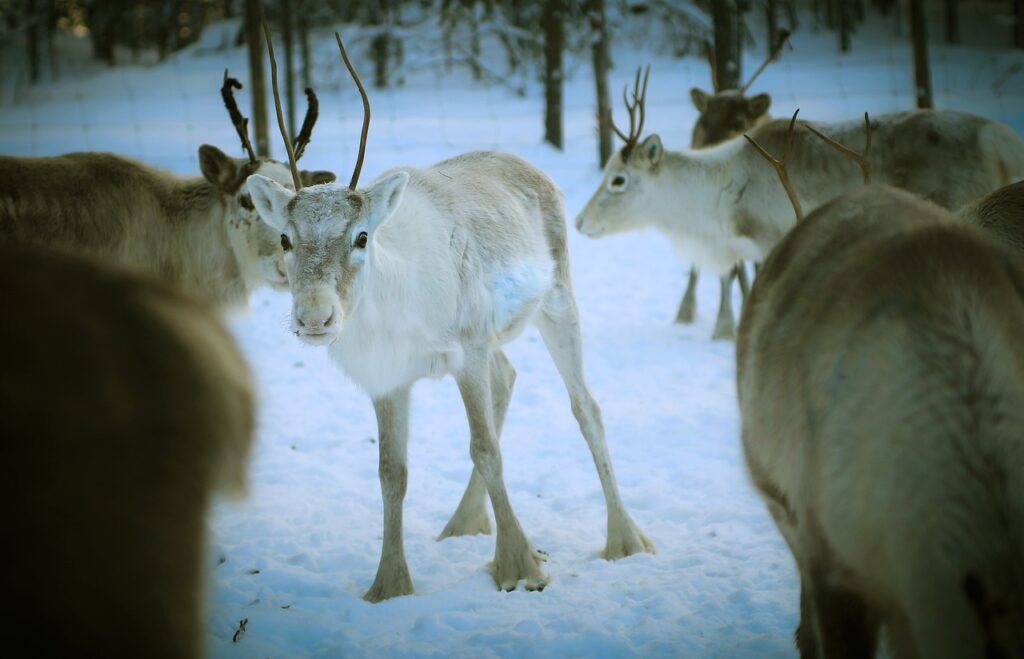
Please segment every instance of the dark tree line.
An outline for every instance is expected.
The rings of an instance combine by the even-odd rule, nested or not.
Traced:
[[[36,83],[48,67],[51,77],[57,77],[57,37],[62,29],[88,35],[95,58],[112,65],[150,50],[161,59],[197,40],[205,26],[222,18],[242,17],[235,44],[249,43],[250,83],[254,99],[253,122],[257,150],[266,153],[267,136],[261,61],[265,58],[258,19],[264,13],[281,43],[284,99],[292,133],[302,88],[314,85],[309,46],[311,29],[357,26],[348,48],[369,63],[362,77],[378,89],[403,84],[408,72],[433,66],[448,73],[460,68],[483,83],[500,84],[524,95],[528,79],[541,82],[544,92],[544,139],[557,148],[563,147],[563,89],[567,53],[590,60],[595,83],[595,119],[599,160],[603,164],[612,153],[611,106],[619,91],[608,87],[608,75],[613,68],[612,43],[618,46],[625,21],[643,21],[644,42],[630,45],[670,51],[675,56],[700,55],[709,44],[715,55],[719,88],[738,88],[742,83],[742,50],[754,41],[747,27],[748,17],[760,11],[769,37],[762,44],[767,52],[780,28],[797,29],[797,10],[810,10],[814,28],[834,30],[839,50],[850,51],[857,28],[870,10],[892,16],[900,28],[906,21],[914,51],[914,84],[919,106],[929,107],[931,94],[927,53],[927,14],[944,22],[943,37],[952,44],[961,39],[957,18],[969,3],[1003,4],[1005,13],[1014,17],[1013,44],[1024,49],[1024,0],[911,0],[908,6],[895,0],[551,0],[123,0],[0,0],[0,40],[22,44],[28,80]]]

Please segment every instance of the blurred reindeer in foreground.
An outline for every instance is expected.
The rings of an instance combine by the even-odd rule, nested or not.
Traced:
[[[8,313],[0,328],[5,355],[0,375],[0,487],[5,533],[0,549],[0,587],[8,601],[0,635],[9,648],[32,648],[32,656],[181,658],[201,656],[207,513],[214,493],[242,493],[254,426],[253,396],[248,369],[228,332],[210,310],[153,277],[127,273],[98,262],[46,250],[0,247],[0,304]]]
[[[801,582],[798,646],[802,657],[874,657],[883,626],[895,658],[1024,658],[1024,336],[1024,261],[995,239],[918,196],[886,186],[872,185],[837,197],[798,222],[767,257],[743,311],[737,343],[737,383],[742,419],[742,441],[749,473],[795,557]],[[783,179],[798,218],[803,215],[785,169],[789,154],[778,161],[766,153]],[[860,155],[865,181],[871,177],[870,158]]]

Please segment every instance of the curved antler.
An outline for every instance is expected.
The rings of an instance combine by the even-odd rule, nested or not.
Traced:
[[[644,74],[641,88],[641,70],[638,66],[632,94],[634,102],[630,103],[627,92],[628,86],[624,87],[623,94],[623,100],[630,117],[630,129],[627,137],[615,124],[612,119],[611,126],[614,131],[625,143],[622,150],[622,158],[627,158],[638,142],[641,134],[645,117],[645,102],[650,66],[648,65]],[[639,111],[639,121],[637,121],[637,111]]]
[[[277,64],[269,28],[265,16],[261,13],[262,25],[268,48],[271,63],[272,85],[278,124],[286,149],[294,185],[296,193],[302,189],[301,179],[298,172],[296,156],[286,127],[280,100],[277,72]]]
[[[745,93],[757,78],[764,71],[768,64],[776,58],[784,45],[788,40],[791,34],[788,30],[780,29],[777,34],[777,43],[769,55],[757,70],[745,84],[739,90],[741,94]]]
[[[250,162],[257,162],[257,158],[249,139],[247,132],[248,119],[242,116],[233,95],[233,89],[242,89],[242,84],[236,79],[228,77],[228,69],[225,69],[223,83],[221,90],[221,95],[229,116],[241,139],[242,145],[247,152]]]
[[[307,97],[308,106],[306,114],[298,136],[297,137],[294,146],[296,160],[301,159],[305,149],[310,141],[312,130],[318,118],[319,109],[318,100],[313,89],[308,87],[304,90]]]
[[[359,179],[364,158],[370,120],[371,114],[369,101],[364,87],[358,75],[350,61],[342,41],[338,32],[336,30],[335,35],[341,56],[350,74],[354,80],[362,98],[364,113],[364,117],[361,134],[359,150],[353,174],[349,186],[350,190],[355,190]]]
[[[794,135],[795,124],[799,110],[798,108],[794,113],[789,125],[783,158],[780,160],[772,155],[747,134],[742,135],[758,152],[764,158],[773,166],[792,205],[796,216],[797,223],[803,220],[803,211],[799,200],[787,171],[787,167]]]
[[[868,112],[864,113],[866,140],[864,152],[860,154],[830,138],[808,124],[804,124],[804,127],[841,153],[849,157],[856,162],[861,169],[865,185],[869,185],[871,181],[871,170],[869,157],[872,143],[872,132]]]

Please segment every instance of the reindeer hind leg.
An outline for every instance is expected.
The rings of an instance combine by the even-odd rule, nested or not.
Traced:
[[[601,412],[584,379],[582,359],[582,344],[578,311],[570,289],[566,283],[559,282],[548,292],[541,309],[534,320],[569,394],[572,410],[590,450],[597,469],[606,501],[608,524],[608,535],[604,556],[611,560],[642,552],[654,552],[654,545],[639,529],[630,517],[621,500],[606,442]]]
[[[478,470],[474,467],[465,491],[455,512],[439,536],[438,540],[459,535],[491,534],[491,526],[487,511],[487,492],[486,485]],[[517,373],[504,353],[499,349],[494,349],[491,359],[491,387],[495,430],[499,441]]]

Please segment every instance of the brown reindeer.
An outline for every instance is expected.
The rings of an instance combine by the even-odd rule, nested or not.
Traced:
[[[956,215],[964,221],[987,231],[1005,244],[1018,251],[1024,251],[1024,181],[1006,186],[959,210]]]
[[[180,177],[110,153],[74,153],[56,157],[36,158],[0,157],[0,244],[38,245],[97,256],[119,264],[151,272],[172,281],[192,295],[224,309],[243,307],[254,289],[263,285],[287,289],[279,232],[259,221],[245,185],[246,177],[257,172],[291,185],[287,165],[255,156],[246,133],[247,120],[239,114],[231,90],[241,85],[225,73],[221,92],[249,159],[233,159],[209,144],[198,148],[202,177]],[[307,90],[310,104],[299,143],[299,156],[309,140],[317,114],[316,96]],[[302,172],[308,184],[335,180],[331,172]]]
[[[896,658],[1024,658],[1024,359],[1024,264],[1014,252],[945,210],[910,193],[886,186],[871,185],[839,196],[802,219],[770,252],[744,306],[737,343],[737,379],[744,453],[749,473],[795,558],[801,582],[798,646],[802,657],[874,657],[881,627],[885,627]],[[867,180],[870,162],[865,152],[862,165]],[[789,158],[777,161],[781,175]]]
[[[243,489],[254,424],[253,396],[248,369],[228,331],[208,309],[161,280],[53,250],[0,246],[0,305],[5,311],[0,337],[5,353],[0,375],[0,496],[5,537],[0,544],[0,587],[7,602],[0,630],[4,645],[35,656],[184,658],[202,655],[206,517],[214,493],[240,495]]]

